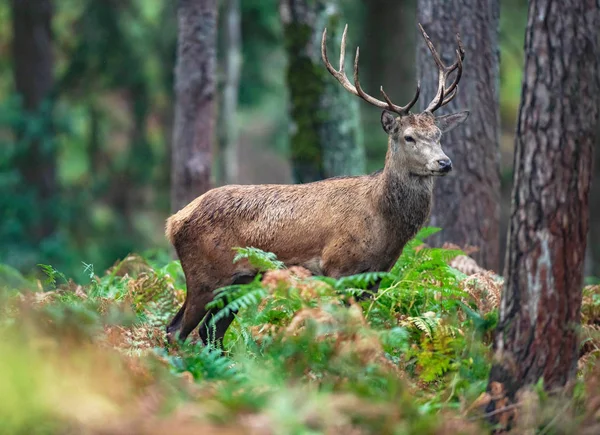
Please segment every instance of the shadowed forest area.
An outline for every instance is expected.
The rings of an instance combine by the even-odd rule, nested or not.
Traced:
[[[0,3],[0,396],[12,399],[0,402],[0,434],[156,434],[160,433],[303,434],[582,433],[600,433],[600,102],[600,4],[595,0],[140,0],[12,0]],[[180,214],[191,221],[203,215],[215,234],[194,235],[178,216],[165,229],[166,219],[209,190],[227,185],[304,184],[336,177],[383,176],[418,161],[410,153],[432,140],[408,111],[430,120],[452,172],[410,173],[406,178],[435,179],[422,208],[408,189],[382,238],[405,236],[397,227],[417,226],[390,261],[369,262],[379,251],[357,249],[365,235],[360,232],[336,244],[343,265],[328,270],[324,255],[288,264],[297,240],[312,240],[307,227],[291,226],[276,236],[283,214],[274,210],[266,232],[284,241],[285,248],[269,250],[270,235],[262,245],[229,246],[232,263],[254,273],[202,288],[211,297],[192,299],[198,269],[217,270],[216,254],[203,264],[195,257],[207,239],[216,252],[227,242],[220,231],[243,232],[237,211],[257,200],[265,221],[271,202],[260,203],[260,190],[214,196],[214,206]],[[356,190],[324,207],[311,203],[316,227],[338,218],[338,210],[364,217]],[[208,315],[187,341],[172,340],[167,328],[179,329],[200,299]],[[183,237],[195,247],[182,256]],[[467,120],[451,117],[468,109]],[[360,87],[356,79],[359,45]]]

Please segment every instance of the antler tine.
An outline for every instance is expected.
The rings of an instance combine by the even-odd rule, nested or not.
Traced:
[[[428,106],[426,111],[432,113],[440,107],[450,102],[456,95],[458,87],[457,87],[462,75],[463,64],[462,63],[465,53],[459,33],[456,34],[458,49],[456,50],[457,60],[451,66],[446,66],[442,61],[430,38],[425,31],[422,25],[417,23],[428,48],[431,53],[438,68],[438,89],[435,96]],[[446,89],[446,82],[448,75],[457,70],[456,77],[450,86]]]
[[[456,50],[457,54],[457,60],[455,64],[457,69],[457,73],[455,78],[451,85],[447,88],[445,92],[447,95],[451,93],[456,89],[459,82],[461,78],[462,74],[463,67],[462,66],[462,60],[459,50]],[[463,53],[462,57],[464,57]],[[448,102],[450,101],[449,99]]]
[[[416,103],[419,97],[420,93],[420,81],[418,81],[417,84],[417,89],[413,98],[406,106],[398,107],[400,106],[395,106],[391,101],[389,97],[386,93],[383,88],[383,86],[380,87],[380,91],[388,104],[388,105],[397,107],[399,110],[403,111],[403,113],[407,114],[410,110]]]
[[[461,41],[459,32],[458,34],[457,32],[456,36],[458,48],[455,50],[457,54],[457,61],[450,67],[449,68],[450,72],[454,71],[459,65],[459,61],[460,62],[462,66],[462,60],[464,60],[465,54],[464,48]]]
[[[360,52],[359,47],[357,47],[355,56],[354,67],[354,85],[360,97],[367,101],[369,101],[370,96],[363,91],[359,81],[359,54],[360,56],[359,50]],[[391,105],[387,104],[386,103],[386,107],[391,107]]]
[[[348,24],[346,24],[342,35],[341,46],[340,50],[339,69],[340,72],[345,74],[345,61],[346,43]]]
[[[425,31],[423,27],[419,22],[418,26],[433,57],[437,65],[440,70],[445,70],[446,68],[441,59],[433,43],[428,35]]]
[[[338,72],[331,64],[328,59],[326,45],[327,31],[326,27],[323,32],[321,44],[321,49],[322,59],[328,71],[348,90],[351,92],[353,91],[347,87],[343,80],[345,76],[341,71]]]
[[[417,83],[417,88],[415,94],[413,98],[405,107],[407,112],[415,105],[420,95],[421,85],[420,80],[418,80]]]
[[[457,86],[461,78],[462,74],[463,66],[462,62],[464,58],[465,54],[464,48],[461,41],[459,32],[456,36],[458,48],[456,51],[457,58],[456,62],[450,67],[449,75],[453,71],[458,68],[456,76],[454,80],[450,86],[445,91],[446,95],[452,93]],[[455,94],[449,99],[445,99],[445,101],[442,105],[447,104],[453,98]]]
[[[458,90],[458,86],[456,86],[452,92],[446,97],[444,99],[440,107],[447,104],[448,103],[456,96]]]
[[[362,89],[359,79],[359,48],[357,47],[354,64],[354,86],[345,74],[345,55],[347,31],[348,25],[346,25],[342,36],[340,51],[340,63],[339,70],[335,69],[328,60],[326,44],[327,33],[327,29],[324,29],[321,44],[321,52],[323,61],[327,69],[338,81],[346,90],[373,105],[379,108],[389,110],[397,113],[400,115],[407,115],[410,109],[416,102],[420,93],[420,83],[418,83],[416,95],[407,106],[398,106],[392,103],[389,97],[381,90],[384,96],[385,102],[377,99],[365,93]]]
[[[425,110],[432,113],[440,107],[441,107],[444,97],[444,87],[446,78],[446,74],[443,70],[439,70],[438,75],[438,90],[435,97],[430,103]]]

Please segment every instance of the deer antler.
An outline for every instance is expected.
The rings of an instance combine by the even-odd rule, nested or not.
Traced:
[[[458,49],[456,50],[457,58],[456,62],[449,66],[445,66],[441,59],[432,42],[420,23],[418,25],[420,30],[431,53],[438,68],[438,90],[435,97],[428,106],[426,110],[431,113],[450,102],[456,95],[458,88],[458,84],[461,78],[462,72],[462,63],[465,54],[459,33],[456,34]],[[445,87],[448,76],[457,69],[456,77],[448,88]]]
[[[346,90],[373,105],[379,108],[392,111],[402,116],[407,115],[418,99],[420,92],[420,82],[417,83],[417,88],[414,98],[405,106],[398,106],[392,103],[392,102],[381,86],[380,90],[385,101],[379,100],[365,93],[360,86],[359,77],[359,48],[357,47],[354,64],[354,86],[346,76],[344,63],[345,55],[347,31],[348,25],[346,25],[342,36],[340,52],[340,65],[339,70],[335,69],[328,60],[326,46],[327,30],[325,28],[322,36],[321,49],[322,58],[328,70]]]

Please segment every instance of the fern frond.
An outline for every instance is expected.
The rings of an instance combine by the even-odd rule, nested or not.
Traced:
[[[433,338],[440,322],[440,319],[433,316],[426,313],[421,316],[407,317],[403,324],[411,325],[415,327],[423,332],[431,339]]]
[[[246,309],[250,307],[259,305],[263,298],[267,296],[268,292],[264,289],[259,287],[252,290],[231,301],[230,303],[225,306],[214,315],[211,320],[211,324],[215,324],[220,320],[242,309]]]
[[[45,275],[46,275],[46,279],[44,280],[44,284],[48,285],[52,288],[55,288],[57,284],[57,278],[59,278],[65,282],[68,282],[66,276],[61,272],[55,269],[53,266],[45,264],[38,264],[38,267],[40,267]]]
[[[341,277],[333,282],[333,286],[338,290],[350,289],[350,288],[363,290],[374,284],[379,280],[388,277],[392,277],[389,273],[385,272],[368,272],[366,273],[358,274],[345,277]]]
[[[155,351],[163,358],[167,360],[175,373],[190,372],[196,380],[209,379],[234,380],[238,375],[238,372],[233,363],[230,359],[224,356],[221,350],[212,346],[204,346],[200,344],[193,344],[185,343],[180,350],[178,355],[169,355],[162,349]]]
[[[233,260],[233,264],[244,259],[248,260],[248,262],[260,272],[264,272],[268,270],[277,269],[283,269],[285,266],[283,262],[279,261],[274,253],[270,252],[266,252],[257,248],[251,247],[235,247],[236,254]]]

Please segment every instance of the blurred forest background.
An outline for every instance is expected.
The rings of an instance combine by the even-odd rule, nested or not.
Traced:
[[[52,264],[71,276],[82,276],[85,262],[100,271],[129,253],[146,251],[169,252],[162,228],[170,210],[170,165],[174,118],[174,77],[177,48],[177,2],[162,0],[56,0],[51,8],[40,7],[35,16],[11,7],[11,2],[0,2],[0,260],[27,273],[39,263]],[[288,58],[279,0],[227,0],[219,3],[216,89],[218,112],[212,179],[213,186],[232,181],[239,183],[290,183],[298,180],[290,163],[289,91],[286,76]],[[417,0],[339,0],[339,18],[349,24],[349,54],[360,44],[362,85],[373,94],[382,84],[395,101],[404,104],[414,93],[416,78]],[[526,0],[505,0],[501,2],[499,38],[500,52],[501,256],[503,262],[512,178],[512,152],[520,97],[527,4]],[[364,141],[365,165],[354,172],[373,171],[383,166],[387,142],[380,124],[380,110],[360,103],[360,140]],[[52,27],[43,53],[13,43],[13,36],[36,23]],[[600,248],[600,239],[589,242],[586,275],[600,275],[600,255],[591,251]],[[597,227],[600,193],[597,182],[591,197],[592,228]],[[231,88],[231,64],[241,67]],[[453,159],[456,172],[462,171],[461,162]],[[466,52],[466,69],[472,55]],[[224,140],[231,145],[223,150]]]

